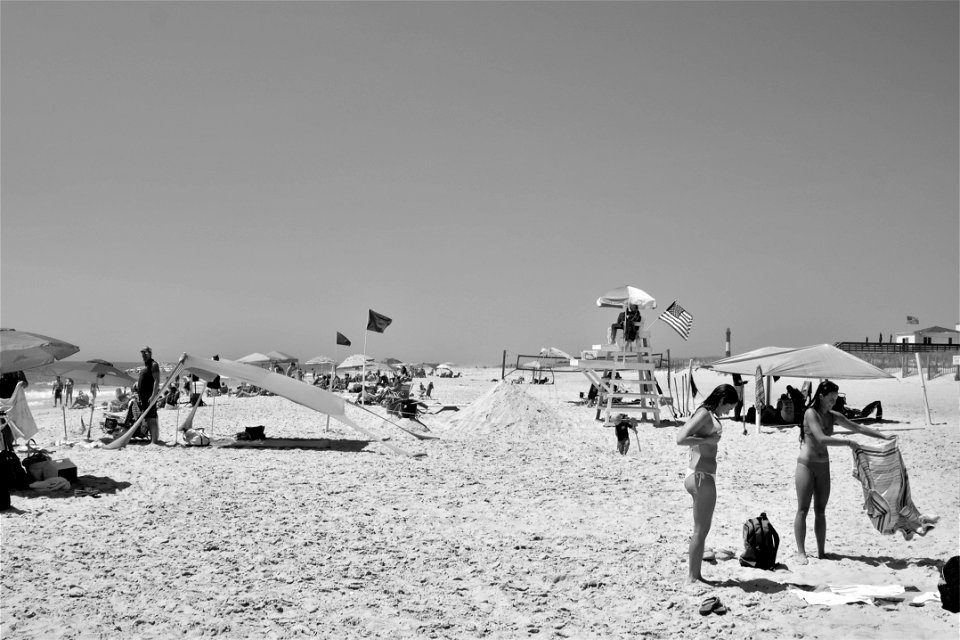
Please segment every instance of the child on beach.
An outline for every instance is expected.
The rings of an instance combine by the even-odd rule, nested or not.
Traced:
[[[737,390],[731,385],[723,384],[716,387],[697,409],[688,421],[681,427],[677,436],[677,445],[690,447],[689,473],[684,482],[684,487],[692,495],[694,527],[688,548],[689,583],[704,582],[701,571],[706,537],[710,530],[716,502],[716,491],[717,451],[722,432],[719,417],[733,409],[739,400]]]
[[[826,528],[825,510],[830,494],[831,485],[828,446],[843,446],[854,448],[858,445],[855,441],[833,437],[834,428],[837,424],[853,432],[884,440],[893,440],[896,436],[889,436],[855,423],[833,409],[839,395],[839,386],[828,380],[824,380],[819,385],[810,404],[806,407],[800,431],[801,450],[797,460],[795,479],[798,507],[794,524],[795,537],[797,544],[797,563],[803,565],[809,564],[805,549],[806,520],[812,499],[815,515],[814,527],[819,559],[824,559]]]

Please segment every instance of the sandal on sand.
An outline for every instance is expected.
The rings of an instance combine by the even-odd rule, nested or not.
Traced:
[[[709,615],[717,605],[722,606],[718,597],[712,596],[705,599],[702,604],[699,610],[700,614],[703,616]]]
[[[718,615],[725,615],[728,611],[725,605],[717,597],[717,601],[715,605],[712,610],[712,612]]]

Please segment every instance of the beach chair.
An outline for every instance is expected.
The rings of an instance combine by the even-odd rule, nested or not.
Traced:
[[[112,436],[118,436],[124,433],[140,417],[141,413],[138,399],[135,397],[128,399],[125,410],[118,412],[105,412],[100,424],[102,432]],[[140,425],[137,430],[131,437],[141,439],[151,439],[148,425],[145,419]]]

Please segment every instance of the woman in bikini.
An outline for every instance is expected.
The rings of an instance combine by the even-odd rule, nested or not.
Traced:
[[[801,451],[798,457],[795,478],[798,507],[794,524],[798,563],[804,565],[809,563],[805,551],[806,519],[812,499],[815,513],[814,531],[817,543],[818,558],[824,559],[826,530],[825,509],[830,496],[831,484],[828,447],[833,446],[858,447],[854,440],[833,437],[834,427],[838,425],[853,432],[884,440],[893,440],[896,436],[889,436],[852,422],[840,413],[831,411],[839,395],[839,386],[828,380],[823,380],[818,387],[811,402],[805,410],[800,432]]]
[[[689,571],[688,582],[693,583],[703,581],[701,570],[706,537],[711,527],[716,500],[716,490],[715,477],[717,469],[717,450],[722,431],[719,418],[734,408],[739,400],[737,390],[731,385],[723,384],[714,389],[679,431],[677,438],[677,445],[690,447],[689,473],[684,482],[685,489],[691,494],[693,501],[694,530],[689,543]]]

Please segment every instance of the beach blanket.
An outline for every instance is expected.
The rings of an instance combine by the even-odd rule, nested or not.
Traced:
[[[852,603],[863,603],[872,604],[875,598],[884,599],[894,599],[901,600],[905,598],[905,588],[900,585],[828,585],[828,590],[808,591],[793,588],[789,591],[809,604],[829,606]]]
[[[922,516],[912,500],[908,475],[896,440],[876,448],[859,446],[853,449],[853,476],[861,482],[865,500],[864,507],[871,521],[877,530],[884,534],[892,534],[899,530],[908,541],[916,533],[924,536],[938,518],[934,516]]]
[[[28,440],[37,434],[38,430],[31,412],[25,395],[23,382],[19,382],[11,398],[7,399],[0,399],[0,406],[5,410],[4,421],[10,426],[14,436]]]

